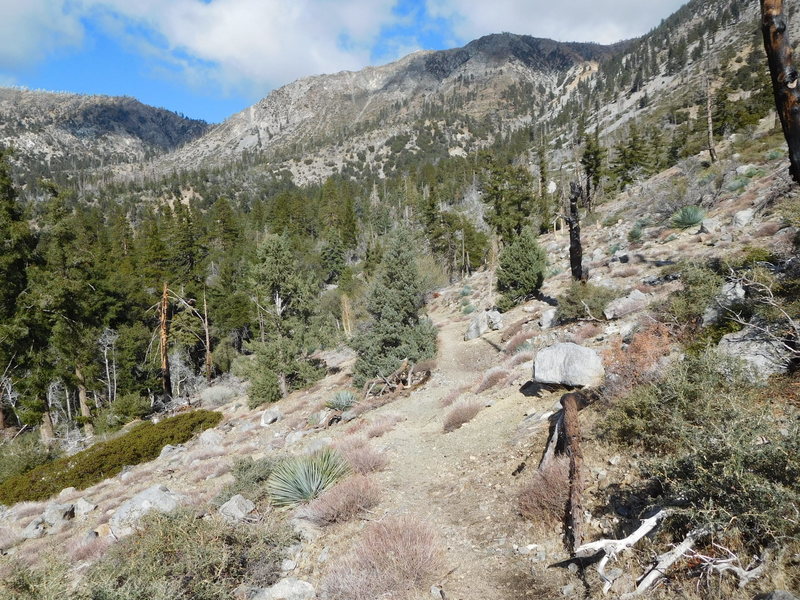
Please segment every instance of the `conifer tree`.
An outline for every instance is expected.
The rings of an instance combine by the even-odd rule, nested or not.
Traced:
[[[414,241],[408,231],[400,230],[395,232],[385,252],[379,272],[368,296],[367,311],[371,319],[368,327],[354,338],[353,345],[359,355],[354,368],[354,382],[359,386],[369,379],[380,375],[389,376],[405,359],[415,362],[433,357],[436,352],[436,330],[430,321],[419,316],[424,303],[424,291],[415,264]]]

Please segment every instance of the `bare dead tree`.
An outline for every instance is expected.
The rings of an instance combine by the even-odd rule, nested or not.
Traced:
[[[161,370],[162,390],[165,402],[171,401],[172,396],[172,388],[168,353],[169,331],[169,320],[170,300],[168,284],[164,281],[159,313],[159,345],[161,365]]]
[[[712,107],[712,95],[710,81],[707,75],[705,82],[706,86],[706,96],[707,138],[710,161],[713,163],[717,161],[717,154],[715,148],[713,132]]]
[[[787,24],[783,9],[783,0],[760,0],[762,20],[761,28],[771,76],[775,103],[789,151],[790,165],[790,173],[794,181],[800,185],[800,88],[798,88],[798,70],[793,66],[792,46],[787,33]]]
[[[582,260],[582,249],[580,233],[580,223],[578,209],[578,203],[584,193],[582,186],[575,182],[570,182],[569,210],[569,214],[565,219],[569,227],[570,243],[570,267],[572,276],[574,280],[579,281],[583,279]]]
[[[582,542],[583,534],[583,507],[582,498],[583,492],[582,471],[583,458],[580,440],[580,426],[577,412],[585,405],[585,400],[581,394],[573,392],[562,396],[561,401],[563,412],[564,433],[566,440],[566,450],[569,457],[569,486],[567,534],[569,549],[573,555]]]

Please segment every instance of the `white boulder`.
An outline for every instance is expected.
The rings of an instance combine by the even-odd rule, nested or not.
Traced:
[[[605,374],[603,364],[599,355],[594,350],[569,342],[552,345],[539,351],[535,357],[533,369],[533,380],[540,383],[556,384],[580,387],[589,387],[601,384]]]

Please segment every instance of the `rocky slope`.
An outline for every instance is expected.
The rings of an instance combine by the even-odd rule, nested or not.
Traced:
[[[21,174],[31,176],[53,175],[119,163],[142,162],[155,155],[172,150],[205,133],[209,127],[205,122],[188,119],[170,111],[145,105],[135,99],[127,97],[92,96],[65,93],[57,93],[10,88],[0,88],[0,146],[14,148],[13,162],[19,166]]]

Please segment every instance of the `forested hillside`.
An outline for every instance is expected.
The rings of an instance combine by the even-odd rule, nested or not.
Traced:
[[[798,590],[798,423],[800,200],[787,174],[786,146],[776,116],[756,6],[741,0],[691,1],[644,37],[612,45],[568,44],[510,34],[487,36],[456,50],[416,53],[389,65],[298,80],[216,127],[126,101],[74,99],[47,122],[31,119],[40,103],[68,99],[16,92],[0,150],[0,366],[0,503],[0,546],[1,592],[12,598],[158,598],[277,597],[266,586],[294,585],[330,600],[379,597],[504,598],[601,597],[603,588],[619,597],[753,598],[751,591]],[[78,521],[92,532],[58,569],[36,558],[47,546],[58,555],[78,533]],[[161,513],[189,503],[189,509],[143,521],[129,503],[141,496]],[[557,367],[540,362],[550,352],[574,352]],[[414,572],[401,571],[385,547],[397,548]],[[73,522],[82,493],[98,502]],[[790,34],[799,31],[800,14],[789,5]],[[377,451],[369,442],[384,435],[389,441]]]

